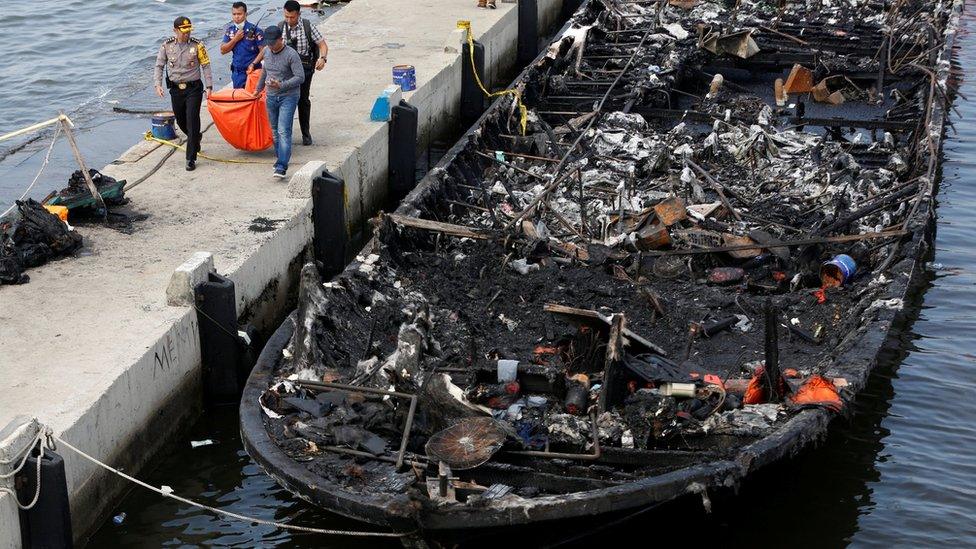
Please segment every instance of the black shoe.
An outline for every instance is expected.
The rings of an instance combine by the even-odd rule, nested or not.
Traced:
[[[186,163],[186,168],[185,166],[186,171],[191,171],[195,170],[195,161],[189,159]]]
[[[309,146],[313,144],[312,136],[308,135],[303,135],[302,140],[302,144],[305,146]]]

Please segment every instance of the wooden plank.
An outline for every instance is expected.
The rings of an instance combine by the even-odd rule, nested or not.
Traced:
[[[61,113],[60,120],[73,154],[83,176],[88,188],[101,211],[103,219],[107,219],[108,211],[107,207],[92,179],[88,168],[76,143],[67,118],[63,113]]]
[[[597,311],[572,307],[555,303],[548,303],[544,305],[544,311],[567,316],[596,320],[607,326],[611,326],[611,318],[604,315]],[[634,341],[648,349],[662,356],[667,356],[667,352],[662,348],[630,330],[625,327],[623,333],[626,339]]]
[[[412,217],[395,214],[383,214],[397,225],[427,230],[464,238],[481,239],[485,240],[491,238],[490,234],[482,230],[465,226]]]

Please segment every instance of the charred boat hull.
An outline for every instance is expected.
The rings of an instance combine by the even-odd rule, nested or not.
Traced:
[[[619,56],[619,38],[573,50],[573,42],[596,28],[607,36],[630,33],[623,46],[641,51],[655,27],[637,29],[609,27],[619,4],[592,2],[582,7],[575,24],[514,83],[539,117],[533,140],[515,136],[518,110],[509,98],[497,101],[392,215],[379,219],[377,236],[340,276],[323,286],[307,265],[299,310],[274,333],[249,379],[241,405],[242,436],[248,453],[279,483],[303,499],[343,515],[400,531],[484,528],[594,515],[641,507],[712,489],[731,488],[762,466],[790,457],[823,436],[838,407],[793,400],[801,388],[769,381],[763,402],[775,404],[769,425],[752,432],[709,421],[720,416],[731,422],[740,407],[725,408],[726,388],[743,362],[731,349],[765,349],[764,366],[801,369],[804,386],[816,376],[848,403],[865,384],[908,292],[919,278],[934,226],[935,177],[949,95],[936,89],[948,75],[948,56],[962,3],[933,4],[943,27],[936,72],[878,86],[904,96],[881,116],[839,119],[799,110],[778,110],[781,120],[822,128],[822,140],[771,128],[756,96],[721,99],[722,79],[713,77],[693,109],[671,99],[689,92],[685,85],[721,62],[684,46],[681,26],[656,39],[676,65],[645,80],[627,73],[637,55]],[[438,475],[437,462],[451,459],[423,447],[423,441],[472,412],[471,401],[481,398],[499,420],[520,429],[522,405],[485,383],[484,369],[502,361],[532,356],[531,364],[519,363],[517,396],[546,395],[548,410],[539,424],[549,428],[543,450],[521,431],[491,460]],[[392,392],[383,398],[387,420],[370,425],[390,447],[363,453],[373,432],[361,428],[357,437],[336,436],[335,398],[318,398],[341,387],[334,380]],[[778,67],[807,58],[770,37],[796,41],[788,32],[772,31],[754,47],[741,33],[719,29],[714,36],[702,29],[698,49],[752,57],[756,48],[767,50],[759,64]],[[820,263],[833,245],[876,239],[882,244],[859,247],[863,274],[839,289],[824,283],[815,300],[800,271]],[[674,376],[694,369],[692,396],[709,404],[710,382],[699,378],[722,374],[719,405],[704,413],[671,398],[665,377],[646,373],[664,363]],[[451,371],[467,389],[451,412],[421,403],[417,428],[414,410],[432,376]],[[582,373],[596,380],[582,400],[604,422],[589,427],[563,402],[567,385]],[[652,399],[671,422],[662,427],[649,419],[637,444],[626,410],[638,397]],[[770,183],[720,159],[762,150],[752,166],[782,167],[769,178],[797,179],[772,193],[764,190]],[[513,319],[526,308],[543,309],[584,326],[574,336],[557,336],[548,320],[525,312],[524,325]],[[894,133],[867,147],[842,137],[841,124]],[[814,197],[802,196],[805,165],[828,180]],[[566,80],[582,68],[593,71],[589,82],[609,87],[604,94],[580,93],[581,81]],[[617,80],[594,78],[593,60],[616,59]],[[731,254],[697,267],[691,263],[644,263],[645,258],[710,257]],[[643,212],[630,198],[651,196],[670,184],[671,194]],[[756,214],[766,214],[783,234],[747,230]],[[697,119],[730,132],[699,130],[689,138],[678,128]],[[805,158],[778,165],[776,147],[799,149],[810,143],[810,150],[785,154]],[[488,498],[495,486],[533,488],[514,497]],[[784,316],[770,305],[763,338],[759,305],[774,302],[791,312]],[[574,172],[579,181],[579,207],[565,206],[576,194],[565,182]],[[702,208],[687,208],[692,222],[672,200],[682,194]],[[643,181],[609,185],[627,177],[628,157]],[[816,199],[837,192],[829,214],[818,210]],[[822,104],[838,104],[849,89],[822,94]],[[583,295],[592,310],[555,303]],[[805,314],[828,326],[824,337],[814,333]],[[892,158],[917,149],[908,170]],[[787,86],[802,86],[803,72],[794,68]],[[657,357],[629,366],[638,349]],[[755,368],[750,383],[763,387],[765,370]],[[853,164],[856,176],[831,187],[829,178],[848,176]],[[590,164],[614,174],[583,176]],[[671,295],[666,313],[653,289]],[[405,396],[414,398],[409,409],[392,401]],[[610,93],[623,79],[631,93]],[[660,151],[669,167],[647,159]],[[695,437],[674,443],[682,428]],[[903,117],[909,107],[918,109],[913,122]],[[867,76],[846,71],[850,84]],[[474,495],[454,498],[445,487]],[[762,248],[765,263],[747,253]],[[590,150],[573,153],[588,137]],[[752,195],[742,179],[757,181]],[[804,214],[796,202],[816,205]],[[690,158],[710,160],[709,170]],[[728,315],[737,309],[749,323]],[[687,147],[688,156],[666,150]],[[738,325],[735,337],[722,332]]]

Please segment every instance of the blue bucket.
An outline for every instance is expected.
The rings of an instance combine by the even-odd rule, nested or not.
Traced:
[[[165,140],[172,140],[176,139],[175,125],[175,115],[171,112],[158,112],[153,115],[151,130],[154,137]]]
[[[840,254],[823,264],[820,271],[822,284],[825,287],[833,287],[843,285],[853,277],[857,270],[856,263],[853,258],[845,254]]]
[[[416,80],[415,67],[412,65],[395,65],[392,70],[393,76],[393,83],[400,86],[401,90],[404,92],[412,91],[416,89]]]

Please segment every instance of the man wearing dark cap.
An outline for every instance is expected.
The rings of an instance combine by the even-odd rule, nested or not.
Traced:
[[[295,50],[299,55],[303,65],[305,79],[300,91],[300,97],[298,105],[299,120],[303,138],[303,145],[312,145],[313,141],[310,132],[310,113],[311,109],[310,92],[311,82],[315,72],[323,70],[327,62],[328,46],[319,29],[307,19],[301,17],[301,6],[297,0],[287,0],[283,7],[283,16],[284,20],[277,25],[284,35],[285,44]],[[260,62],[262,58],[260,53],[255,62]]]
[[[186,171],[195,170],[195,163],[201,140],[200,121],[200,111],[204,90],[209,94],[212,90],[212,76],[209,57],[202,42],[189,36],[192,29],[191,21],[183,15],[174,20],[174,36],[165,41],[160,47],[156,60],[154,75],[155,88],[158,95],[163,98],[163,70],[166,69],[166,85],[170,93],[171,101],[177,124],[187,137],[186,150]]]
[[[285,178],[291,153],[294,116],[298,103],[305,74],[300,57],[295,50],[285,45],[282,30],[276,26],[269,26],[264,30],[263,69],[255,93],[259,94],[267,88],[266,104],[274,141],[274,145],[277,159],[274,168],[273,176],[277,178]]]

